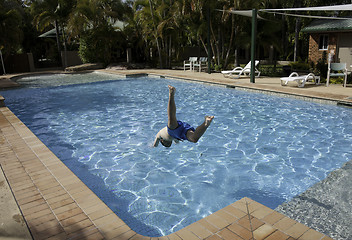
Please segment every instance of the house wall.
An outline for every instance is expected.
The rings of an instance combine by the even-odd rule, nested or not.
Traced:
[[[337,43],[338,37],[337,33],[330,33],[328,34],[329,38],[328,43],[328,49],[326,50],[319,50],[319,41],[320,35],[324,34],[322,33],[315,33],[310,35],[309,44],[309,53],[308,58],[310,63],[311,62],[317,63],[323,57],[323,53],[326,52],[326,62],[327,64],[329,52],[333,49],[335,53],[334,60],[335,62],[337,54]]]
[[[338,45],[338,62],[342,62],[346,63],[346,66],[349,72],[350,71],[352,70],[352,33],[344,33],[339,36],[338,42],[337,47]]]

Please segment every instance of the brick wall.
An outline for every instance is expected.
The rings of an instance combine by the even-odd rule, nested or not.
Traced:
[[[330,50],[334,50],[335,51],[335,55],[334,60],[336,59],[337,52],[336,48],[337,44],[337,34],[335,33],[329,33],[328,36],[329,36],[328,43],[328,50],[319,50],[319,43],[320,35],[323,33],[314,33],[310,35],[309,42],[309,54],[308,56],[309,62],[313,62],[316,63],[322,58],[323,54],[323,52],[326,52],[326,55],[327,59],[330,51]]]

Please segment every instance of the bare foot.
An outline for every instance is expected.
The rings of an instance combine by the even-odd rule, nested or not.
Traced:
[[[174,87],[170,85],[168,85],[169,90],[169,94],[172,95],[174,95],[176,90],[175,87]]]
[[[205,116],[205,126],[208,127],[214,118],[214,116]]]

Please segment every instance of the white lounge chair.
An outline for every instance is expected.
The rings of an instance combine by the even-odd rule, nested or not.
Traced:
[[[284,86],[288,84],[288,82],[296,81],[298,85],[298,87],[304,87],[306,82],[310,81],[314,81],[316,85],[317,84],[320,84],[320,76],[316,76],[312,73],[310,73],[306,75],[299,75],[298,73],[294,72],[293,72],[288,76],[290,77],[284,77],[280,78],[281,82],[281,85]]]
[[[239,78],[242,74],[248,76],[246,75],[250,76],[251,74],[251,61],[249,61],[249,62],[244,68],[240,67],[236,67],[232,70],[226,71],[221,71],[222,74],[226,77],[230,77]],[[259,62],[257,59],[255,62],[255,75],[256,73],[258,78],[260,75],[260,71],[256,68],[259,63]]]
[[[326,85],[327,86],[329,86],[330,77],[344,77],[343,87],[346,87],[347,79],[347,72],[346,63],[330,63],[328,66],[327,80]]]
[[[194,63],[198,61],[196,60],[199,58],[195,57],[189,57],[188,63],[187,61],[184,61],[184,72],[186,69],[186,67],[189,67],[191,72],[194,68]]]

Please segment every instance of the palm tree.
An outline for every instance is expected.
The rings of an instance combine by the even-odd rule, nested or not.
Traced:
[[[56,38],[58,51],[59,55],[59,59],[61,59],[60,28],[62,32],[65,50],[65,57],[66,55],[66,46],[65,31],[65,27],[67,23],[69,15],[73,8],[76,3],[74,0],[37,0],[32,3],[30,7],[32,14],[34,17],[34,22],[37,27],[41,31],[45,29],[49,26],[55,27],[56,31]],[[66,68],[66,56],[63,64]]]
[[[154,0],[155,2],[152,0],[138,0],[134,2],[135,19],[134,19],[137,24],[140,25],[142,30],[145,41],[153,44],[154,41],[157,48],[159,59],[159,67],[162,68],[163,66],[162,54],[162,50],[159,41],[159,34],[157,30],[157,27],[160,21],[160,15],[155,13],[155,6],[159,6],[161,3],[160,1]]]
[[[156,27],[156,21],[154,15],[154,9],[152,0],[148,0],[149,2],[150,12],[153,25],[153,30],[154,34],[153,34],[155,39],[159,55],[159,58],[160,68],[163,68],[163,63],[161,49],[159,44],[158,35]]]
[[[12,52],[16,52],[17,50],[21,48],[22,35],[22,22],[21,5],[17,1],[13,0],[0,0],[0,48],[4,54],[6,59],[6,55],[8,55]]]
[[[84,62],[101,62],[108,64],[111,58],[111,50],[119,34],[115,31],[114,26],[115,22],[120,19],[123,19],[123,15],[127,6],[120,1],[96,0],[78,0],[76,6],[70,15],[70,19],[68,23],[68,29],[72,38],[78,38],[80,42],[80,50],[79,52],[81,57]]]

